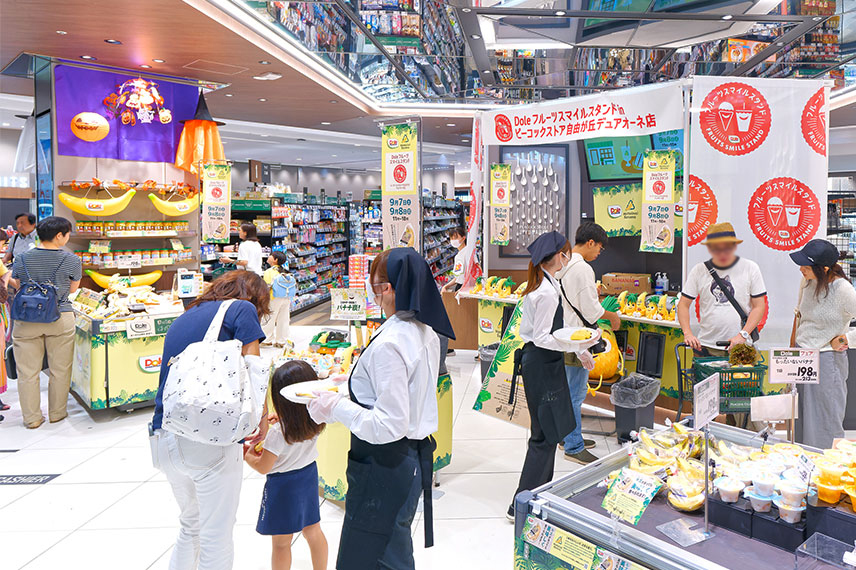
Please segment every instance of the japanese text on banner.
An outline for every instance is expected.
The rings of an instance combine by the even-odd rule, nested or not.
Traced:
[[[355,288],[334,288],[330,289],[331,297],[331,320],[361,321],[366,319],[366,309],[367,293],[365,289]]]
[[[642,200],[642,226],[640,246],[640,251],[658,253],[672,253],[674,246],[675,223],[674,219],[675,152],[668,151],[649,151],[646,155],[644,161]]]
[[[419,163],[418,126],[415,122],[382,126],[382,160],[383,240],[384,248],[395,247],[411,247],[420,250],[419,221],[419,182],[418,173]]]
[[[509,245],[510,202],[511,168],[510,164],[490,164],[490,177],[491,215],[490,226],[491,244],[505,246]]]
[[[203,167],[202,172],[203,199],[202,206],[202,241],[210,243],[228,243],[230,230],[231,176],[231,166],[227,164],[211,164]]]

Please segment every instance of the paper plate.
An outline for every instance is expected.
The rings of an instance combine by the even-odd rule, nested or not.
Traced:
[[[321,391],[326,391],[337,392],[343,387],[347,391],[347,384],[337,385],[328,379],[293,384],[285,387],[279,392],[283,397],[295,403],[306,404],[316,397],[312,392]]]
[[[588,329],[584,327],[566,327],[552,332],[553,337],[563,343],[567,347],[567,351],[572,352],[579,350],[583,343],[590,344],[591,339],[581,340],[571,340],[571,336],[576,332],[581,330],[592,331],[592,329]]]

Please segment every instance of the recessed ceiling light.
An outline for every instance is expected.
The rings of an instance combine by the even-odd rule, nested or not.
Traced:
[[[3,122],[2,125],[3,127],[7,127],[10,126],[10,123],[6,122]]]
[[[66,31],[58,30],[55,32],[59,35],[67,35],[67,33]]]
[[[560,11],[556,11],[555,14],[557,16],[563,16],[567,13],[565,11],[559,10]]]
[[[232,97],[233,95],[234,94],[228,93],[223,94],[227,97]]]
[[[296,158],[297,161],[302,161],[302,158]]]
[[[338,156],[336,154],[332,154],[332,155],[330,156],[334,158]]]
[[[462,8],[462,12],[466,13],[470,13],[471,11],[471,9],[469,8]]]
[[[253,76],[253,79],[257,80],[266,81],[270,81],[279,79],[283,76],[281,74],[273,72],[266,72],[266,73],[258,75]]]
[[[490,69],[485,69],[487,70],[483,70],[483,72],[488,74],[492,73],[492,70]]]
[[[478,34],[472,34],[470,39],[477,40],[481,39],[481,36]]]
[[[113,39],[104,39],[105,43],[116,45],[120,45],[123,43],[119,40]]]
[[[79,58],[86,60],[95,61],[96,59],[96,57],[89,55],[83,55]]]
[[[157,63],[165,63],[165,60],[156,58],[151,60],[154,62]]]
[[[823,18],[819,17],[815,17],[811,19],[814,21],[819,21]]]
[[[257,62],[262,65],[269,65],[272,63],[269,61],[265,60],[261,60]]]
[[[149,69],[153,66],[145,64],[141,64],[140,67],[145,69]]]
[[[325,121],[323,121],[319,124],[324,125],[329,125],[332,123]]]
[[[356,143],[353,145],[356,147],[361,147],[361,145]]]
[[[228,141],[222,140],[224,141],[221,141],[222,144],[227,144]]]
[[[269,137],[269,135],[267,134],[260,134],[261,137]]]
[[[783,47],[785,45],[784,42],[778,42],[777,41],[776,46],[781,47]]]
[[[731,15],[725,15],[720,19],[725,20],[730,20],[734,17]]]
[[[337,104],[338,102],[338,100],[330,100],[329,102],[332,104]]]
[[[265,98],[259,98],[258,101],[261,102],[265,102],[268,100]]]
[[[452,127],[456,126],[455,123],[446,123],[447,128],[448,127]]]

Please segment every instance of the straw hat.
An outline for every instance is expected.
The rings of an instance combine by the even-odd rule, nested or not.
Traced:
[[[708,229],[705,240],[700,244],[707,245],[726,243],[740,244],[743,240],[737,238],[732,224],[728,222],[723,222],[721,223],[713,224]]]

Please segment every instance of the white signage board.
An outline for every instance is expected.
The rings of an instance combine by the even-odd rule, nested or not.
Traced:
[[[772,348],[770,353],[769,380],[771,384],[814,384],[819,383],[819,350],[815,350],[796,348]]]
[[[697,430],[702,428],[708,424],[719,415],[720,411],[720,382],[719,373],[712,375],[706,379],[695,384],[694,387],[693,405],[694,419],[693,427]]]

